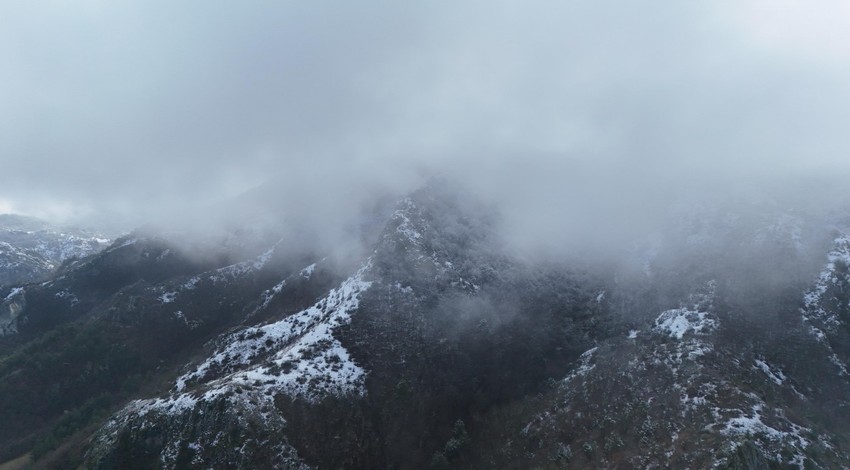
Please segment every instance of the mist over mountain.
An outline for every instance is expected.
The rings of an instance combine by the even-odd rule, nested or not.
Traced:
[[[413,469],[606,468],[850,469],[850,144],[850,57],[847,6],[838,0],[617,3],[610,1],[439,1],[416,5],[385,1],[310,3],[86,2],[7,3],[0,10],[0,311],[0,469],[373,468]]]
[[[647,7],[610,2],[524,3],[447,2],[415,7],[377,0],[364,5],[207,5],[203,3],[133,2],[116,6],[90,0],[82,7],[9,5],[2,11],[3,86],[0,97],[9,113],[0,135],[2,211],[54,218],[120,223],[125,231],[159,218],[204,210],[265,182],[301,202],[308,212],[331,211],[328,218],[342,214],[377,190],[408,194],[436,173],[481,189],[500,202],[521,207],[538,206],[531,214],[577,199],[610,220],[658,211],[657,204],[696,194],[724,195],[728,186],[782,186],[801,179],[819,185],[822,179],[838,188],[847,173],[848,71],[840,2],[827,0],[815,10],[787,0],[778,4],[749,0],[741,2],[659,2]],[[552,238],[565,233],[546,213],[537,225],[552,224]],[[578,206],[557,219],[584,215]]]

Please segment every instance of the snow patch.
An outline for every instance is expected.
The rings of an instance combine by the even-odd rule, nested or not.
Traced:
[[[795,453],[788,463],[798,465],[801,469],[805,459],[805,449],[809,447],[810,441],[802,436],[803,433],[811,433],[810,429],[802,427],[791,422],[781,414],[781,409],[772,420],[782,424],[788,430],[782,430],[765,423],[764,404],[756,403],[752,407],[749,413],[740,412],[740,416],[729,419],[721,430],[722,434],[737,436],[762,436],[765,441],[787,445],[794,449]]]
[[[271,288],[266,290],[262,292],[259,306],[255,309],[253,313],[256,313],[263,310],[268,307],[268,306],[276,295],[277,295],[282,291],[286,284],[286,280],[283,280]]]
[[[681,340],[685,334],[690,332],[696,335],[705,335],[710,333],[718,328],[718,321],[706,312],[695,311],[683,308],[669,310],[664,312],[656,319],[654,329],[656,331]]]
[[[416,229],[413,223],[407,214],[408,211],[416,210],[417,208],[411,199],[405,198],[400,204],[400,208],[393,213],[392,220],[399,222],[396,228],[396,232],[403,235],[408,240],[414,244],[419,244],[419,240],[423,237],[420,231]]]
[[[207,277],[214,283],[216,283],[240,277],[250,272],[262,270],[270,260],[277,246],[277,245],[255,258],[217,269],[211,272]]]
[[[563,381],[563,383],[568,383],[579,377],[586,375],[594,369],[596,365],[591,363],[594,354],[599,348],[595,347],[581,354],[578,367],[567,376]]]
[[[841,321],[830,304],[834,297],[827,296],[827,292],[831,289],[841,289],[850,282],[850,276],[846,269],[850,264],[850,236],[842,235],[835,239],[833,248],[827,255],[827,263],[812,288],[804,294],[802,314],[803,321],[812,325],[812,332],[820,342],[826,339],[824,333],[832,333],[841,325]]]
[[[67,290],[60,291],[55,294],[55,297],[66,300],[73,306],[79,303],[79,300],[77,296],[66,289]]]
[[[300,276],[304,278],[309,280],[314,272],[316,267],[316,263],[313,263],[300,271]]]
[[[22,287],[14,287],[10,292],[5,298],[4,301],[8,301],[12,299],[23,292],[24,292],[24,288]]]
[[[765,362],[756,358],[755,363],[755,368],[765,373],[772,381],[778,385],[782,385],[786,379],[786,376],[778,369],[774,370]]]
[[[206,383],[216,389],[236,384],[276,393],[281,393],[313,400],[328,394],[366,394],[364,384],[366,372],[353,361],[348,352],[333,335],[335,329],[350,322],[352,312],[358,308],[360,294],[369,288],[372,283],[364,280],[364,275],[371,267],[371,259],[354,275],[313,306],[280,321],[263,326],[249,328],[229,336],[220,350],[187,374],[177,379],[176,392],[183,392],[190,383]]]
[[[189,279],[183,284],[183,288],[186,290],[192,290],[196,288],[197,284],[200,280],[200,276],[193,276],[193,277]]]
[[[412,287],[408,286],[403,286],[400,282],[396,282],[393,287],[401,292],[405,294],[409,294],[414,292],[413,291]]]

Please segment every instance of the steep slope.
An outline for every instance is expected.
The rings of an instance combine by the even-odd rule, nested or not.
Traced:
[[[71,265],[50,281],[17,289],[3,305],[14,312],[14,326],[0,342],[0,394],[0,420],[16,425],[0,428],[0,454],[10,457],[34,446],[39,457],[95,421],[130,395],[176,374],[176,368],[187,361],[206,341],[251,316],[261,317],[263,308],[270,304],[298,308],[317,291],[325,290],[330,275],[319,271],[312,277],[315,287],[297,273],[294,265],[304,265],[300,254],[293,255],[281,246],[274,246],[253,259],[225,266],[219,264],[228,258],[217,254],[204,259],[189,255],[164,239],[139,236],[123,239],[96,256]],[[275,298],[275,286],[291,276],[291,294],[285,299]]]
[[[117,468],[149,455],[149,466],[179,467],[178,462],[193,462],[198,466],[231,465],[237,467],[293,468],[301,465],[373,467],[417,466],[434,458],[453,459],[457,456],[442,454],[446,439],[458,420],[472,420],[472,410],[518,398],[539,388],[548,377],[566,372],[566,367],[589,343],[589,331],[601,327],[596,317],[598,289],[584,291],[582,283],[557,272],[526,267],[504,255],[492,239],[491,221],[425,191],[400,202],[379,239],[374,253],[349,277],[312,306],[294,314],[283,312],[273,321],[239,330],[218,339],[209,357],[178,378],[168,397],[133,402],[116,415],[95,439],[86,464],[96,468]],[[191,417],[201,415],[216,422],[236,423],[226,436],[220,428],[199,426]],[[563,298],[546,305],[531,298],[552,294],[551,288]],[[254,422],[269,422],[274,432],[257,432]],[[242,442],[261,451],[247,452],[235,443]],[[247,423],[227,418],[233,414],[249,417]],[[317,444],[334,440],[333,449]],[[570,317],[564,308],[581,314]],[[535,308],[524,309],[522,299]]]
[[[841,234],[829,245],[827,225],[810,215],[748,208],[759,216],[710,211],[688,215],[654,241],[610,250],[620,264],[522,258],[499,240],[499,214],[446,187],[432,186],[399,201],[386,215],[370,218],[365,255],[325,257],[297,242],[258,243],[219,250],[190,250],[166,237],[134,235],[89,258],[68,264],[48,281],[2,292],[5,334],[0,344],[0,419],[16,426],[0,430],[0,455],[11,459],[32,448],[37,465],[50,468],[351,468],[850,468],[847,354],[848,241]]]
[[[749,338],[736,338],[723,318],[734,314],[712,304],[713,293],[694,296],[683,307],[662,312],[650,328],[630,331],[630,335],[609,340],[586,352],[574,370],[538,403],[539,411],[500,448],[481,460],[497,466],[531,465],[543,468],[770,468],[847,468],[850,464],[845,411],[836,412],[836,400],[823,395],[824,386],[848,395],[848,384],[810,361],[825,357],[814,341],[801,341],[792,353],[777,343],[759,341],[757,330],[748,333]],[[801,365],[809,372],[798,372]]]
[[[819,275],[812,272],[808,250],[824,249],[815,225],[805,226],[811,240],[803,245],[798,224],[782,214],[745,227],[706,218],[698,230],[684,229],[678,243],[687,247],[683,254],[664,252],[664,247],[655,245],[641,275],[621,285],[605,299],[622,308],[635,325],[628,334],[603,340],[583,354],[572,372],[559,381],[546,394],[493,413],[487,420],[496,431],[482,439],[493,444],[479,448],[474,465],[480,468],[748,468],[850,468],[849,416],[846,405],[850,390],[841,346],[848,341],[844,327],[847,311],[846,236],[838,235]],[[675,247],[676,237],[666,237]]]

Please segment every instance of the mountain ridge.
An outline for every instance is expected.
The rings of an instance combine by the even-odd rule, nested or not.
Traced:
[[[507,248],[498,234],[498,216],[454,193],[429,188],[400,199],[360,260],[341,262],[283,240],[242,261],[188,254],[165,239],[130,236],[82,263],[72,264],[55,279],[14,293],[22,330],[0,341],[0,415],[19,423],[20,435],[0,434],[0,454],[10,459],[31,448],[41,467],[124,468],[512,468],[519,466],[621,468],[660,466],[732,468],[838,468],[850,465],[842,404],[850,385],[838,366],[847,362],[846,304],[839,295],[850,282],[844,264],[846,245],[838,235],[820,263],[822,274],[812,277],[789,267],[810,263],[798,223],[770,216],[750,226],[733,225],[730,233],[761,266],[740,270],[738,256],[712,254],[723,241],[712,234],[712,218],[653,248],[653,256],[623,254],[638,267],[526,259]],[[35,384],[65,395],[58,405],[26,415],[13,411],[22,402],[49,403],[56,395],[26,396]],[[788,274],[771,279],[751,274],[780,269]],[[61,407],[72,407],[76,422],[61,414]]]

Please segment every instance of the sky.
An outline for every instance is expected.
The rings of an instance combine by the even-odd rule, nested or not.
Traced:
[[[850,171],[850,6],[841,0],[750,0],[625,2],[621,1],[307,1],[14,1],[0,3],[0,210],[61,220],[110,221],[130,226],[171,214],[206,210],[261,184],[279,189],[280,206],[342,217],[379,191],[409,192],[435,174],[454,178],[513,213],[515,225],[557,240],[575,227],[621,218],[624,226],[648,220],[669,201],[762,184],[783,187],[788,180],[839,181]]]

